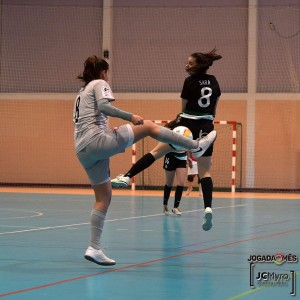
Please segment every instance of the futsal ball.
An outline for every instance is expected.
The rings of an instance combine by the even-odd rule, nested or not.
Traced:
[[[187,137],[191,139],[193,139],[193,137],[192,133],[190,129],[184,126],[178,126],[173,129],[173,132],[175,132],[183,136]],[[178,150],[183,150],[184,148],[179,146],[173,145],[172,146],[172,147]]]

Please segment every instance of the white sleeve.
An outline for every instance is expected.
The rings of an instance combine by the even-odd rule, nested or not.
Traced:
[[[96,100],[104,99],[108,99],[110,101],[114,101],[115,99],[112,92],[110,87],[108,83],[107,82],[103,80],[99,80],[94,87],[95,96]]]
[[[97,100],[98,110],[102,112],[104,114],[108,116],[119,118],[124,120],[131,121],[132,115],[133,115],[132,113],[121,110],[115,107],[110,103],[110,99],[99,99],[101,100]]]

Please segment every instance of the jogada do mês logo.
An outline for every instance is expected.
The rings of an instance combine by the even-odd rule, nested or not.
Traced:
[[[287,262],[288,263],[296,263],[298,262],[298,258],[297,255],[292,254],[288,254],[286,255],[282,253],[277,253],[273,255],[250,255],[248,261],[252,263],[274,263],[277,265],[281,265]]]

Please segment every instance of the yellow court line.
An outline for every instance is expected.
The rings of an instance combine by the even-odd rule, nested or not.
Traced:
[[[261,290],[266,288],[270,288],[272,286],[260,286],[262,287],[257,287],[254,289],[249,290],[234,296],[226,299],[227,300],[234,300],[241,299],[241,298],[246,296],[255,292],[261,291]],[[296,272],[296,275],[299,275],[300,273],[300,271]],[[272,282],[275,283],[275,281]]]
[[[50,188],[42,187],[0,187],[0,193],[28,193],[51,194],[66,194],[89,195],[93,195],[93,191],[92,188],[66,188],[48,187]],[[300,193],[265,193],[243,192],[214,192],[214,198],[227,198],[231,199],[240,198],[266,199],[279,200],[285,199],[294,200],[300,200]],[[162,196],[163,192],[162,190],[137,190],[133,191],[129,189],[113,189],[113,195],[128,196]],[[191,197],[199,197],[197,193],[193,194],[192,192]]]

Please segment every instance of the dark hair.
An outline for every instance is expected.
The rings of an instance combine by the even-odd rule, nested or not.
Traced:
[[[83,81],[85,86],[90,82],[93,80],[100,79],[100,74],[102,70],[106,71],[109,69],[109,65],[104,59],[100,58],[99,58],[95,55],[91,56],[90,56],[85,60],[83,73],[77,76],[77,78]]]
[[[212,66],[213,62],[222,58],[222,56],[215,53],[217,52],[216,48],[214,48],[214,49],[207,53],[201,53],[197,52],[190,55],[191,57],[195,58],[195,61],[197,65],[195,68],[195,73],[206,73],[210,66]]]
[[[179,123],[180,119],[180,114],[178,114],[175,119],[170,121],[171,122],[166,123],[164,127],[168,128],[172,130],[179,125],[176,125]]]

